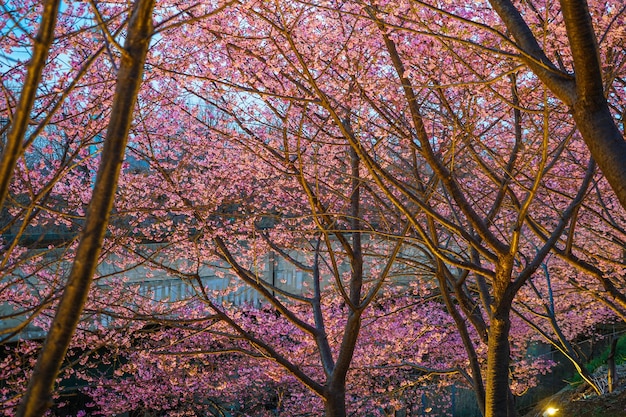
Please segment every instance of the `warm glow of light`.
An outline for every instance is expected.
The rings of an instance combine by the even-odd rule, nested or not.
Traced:
[[[557,412],[559,409],[552,407],[550,407],[546,409],[546,415],[550,416],[554,416]]]

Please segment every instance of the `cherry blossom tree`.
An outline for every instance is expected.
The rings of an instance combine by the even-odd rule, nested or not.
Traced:
[[[54,334],[49,308],[55,308],[66,274],[83,282],[71,314],[57,313],[64,319],[72,317],[64,337],[65,350],[83,304],[88,306],[75,353],[93,352],[105,345],[88,336],[102,315],[127,324],[112,325],[106,348],[114,353],[119,346],[128,361],[115,376],[90,391],[100,404],[164,409],[205,400],[202,390],[220,395],[195,376],[222,361],[228,369],[215,377],[230,388],[230,399],[246,397],[239,384],[273,377],[277,392],[293,392],[289,412],[313,395],[310,412],[341,416],[352,410],[383,410],[402,398],[368,393],[351,381],[367,380],[371,391],[404,392],[436,374],[455,374],[472,387],[486,416],[515,415],[512,393],[520,393],[543,367],[531,370],[521,358],[531,328],[575,359],[570,340],[599,321],[623,314],[624,224],[621,162],[612,169],[610,148],[624,146],[616,126],[623,114],[623,8],[618,4],[591,4],[602,42],[586,42],[595,38],[588,8],[570,9],[574,3],[525,5],[525,21],[511,4],[440,5],[416,1],[249,1],[186,5],[137,1],[132,19],[126,4],[81,6],[59,14],[63,35],[48,49],[53,63],[41,76],[54,86],[48,90],[20,65],[9,74],[27,87],[22,105],[42,110],[36,130],[25,140],[28,111],[11,129],[11,149],[21,142],[31,145],[6,154],[13,164],[3,178],[9,191],[1,228],[16,231],[13,239],[2,243],[3,297],[23,319],[6,333],[12,337],[32,322]],[[103,239],[106,247],[100,259],[121,273],[147,267],[146,278],[169,275],[193,287],[189,303],[147,302],[123,282],[107,281],[107,272],[98,273],[91,300],[85,301]],[[23,242],[29,226],[55,224],[85,230],[79,242],[63,242],[64,259],[77,259],[73,272],[62,262],[51,270],[46,254],[59,254],[55,246],[33,254]],[[386,326],[427,336],[421,346],[446,339],[451,345],[444,355],[427,355],[411,346],[403,357],[384,341]],[[164,385],[179,395],[158,404],[141,391],[127,403],[119,400],[132,380]],[[275,259],[290,263],[304,277],[301,288],[290,288],[272,279]],[[428,290],[407,298],[387,290],[394,275],[402,275],[400,282],[428,280]],[[253,289],[266,306],[263,310],[232,308],[221,303]],[[589,296],[603,303],[580,329],[563,319],[588,302]],[[207,280],[208,270],[226,271],[231,278],[228,288],[216,288]],[[63,352],[40,362],[50,367],[45,390],[53,383]],[[554,287],[586,294],[572,300],[552,299]],[[33,70],[45,60],[44,42],[33,55]],[[159,23],[148,51],[153,6]],[[143,333],[134,322],[158,324],[158,331]],[[380,350],[380,363],[365,352],[367,345]],[[112,309],[101,302],[112,294],[120,294]],[[138,24],[138,47],[134,56],[133,22]],[[611,190],[597,171],[588,149],[606,176]],[[12,369],[17,387],[28,377]],[[406,317],[399,305],[421,308]],[[128,168],[119,174],[125,147]],[[234,378],[237,365],[249,374]],[[164,363],[174,357],[182,370]],[[7,98],[6,115],[16,106]],[[71,70],[55,61],[69,59]],[[181,343],[163,345],[172,336]],[[30,342],[18,348],[32,353]],[[81,377],[96,383],[86,370]]]
[[[23,416],[34,416],[43,414],[49,406],[51,391],[79,320],[88,295],[91,282],[95,271],[115,194],[120,170],[138,91],[141,84],[145,58],[152,33],[152,14],[155,2],[141,1],[134,6],[128,25],[128,32],[123,50],[121,63],[117,77],[116,92],[113,98],[111,114],[105,138],[101,161],[77,250],[73,266],[63,290],[63,295],[57,307],[55,316],[36,364],[23,400],[16,415]],[[21,109],[27,113],[23,117],[28,115],[28,109]]]
[[[132,410],[166,410],[170,413],[220,407],[252,415],[319,415],[322,405],[320,400],[280,366],[260,353],[259,347],[231,334],[227,326],[198,321],[192,327],[174,326],[142,338],[141,345],[135,344],[114,377],[108,376],[94,383],[89,392],[94,400],[94,413],[98,409],[106,415]],[[415,293],[407,295],[407,287],[400,287],[382,296],[365,315],[361,335],[347,383],[347,403],[350,409],[359,414],[388,415],[395,410],[422,411],[436,403],[434,396],[442,396],[446,385],[464,383],[466,377],[465,352],[453,322],[442,304],[434,300],[426,301]],[[267,307],[259,309],[249,307],[237,308],[238,322],[259,337],[272,340],[277,349],[290,352],[290,357],[299,359],[300,366],[321,377],[323,371],[312,353],[317,349],[305,334],[294,330],[289,322]],[[515,370],[517,388],[523,390],[537,382],[534,377],[550,368],[551,362],[529,361],[524,357],[524,348],[514,351],[520,367]],[[329,322],[329,334],[333,337],[341,333],[342,324]],[[526,328],[515,341],[522,347],[530,329]],[[450,412],[444,400],[439,406],[441,413]],[[194,314],[202,314],[203,307],[194,306]],[[342,312],[334,310],[333,317],[340,318]],[[439,349],[444,343],[448,349]]]
[[[152,29],[151,22],[154,3],[144,2],[137,5],[130,20],[125,47],[122,51],[122,62],[118,75],[117,94],[113,99],[112,114],[104,144],[102,163],[99,168],[82,236],[78,245],[74,265],[63,291],[63,296],[58,305],[56,317],[48,331],[47,338],[32,376],[18,415],[41,415],[48,406],[50,393],[86,300],[98,257],[117,185],[117,181],[139,85],[141,84],[144,61]],[[27,149],[22,144],[35,98],[40,89],[39,82],[47,55],[52,43],[59,2],[48,2],[43,9],[39,32],[35,40],[32,57],[18,105],[14,112],[11,127],[3,153],[2,189],[0,201],[3,205],[18,157]],[[28,28],[20,27],[19,19],[25,19],[18,13],[23,9],[27,11],[31,5],[26,4],[14,11],[12,4],[6,4],[5,15],[15,22],[15,27],[23,31],[24,38],[28,36]],[[67,90],[43,118],[40,127],[44,127],[50,120],[65,97]],[[66,77],[53,67],[52,76],[60,76],[61,83]],[[105,33],[109,31],[104,26],[96,6],[93,6]],[[34,313],[41,313],[41,308],[37,307]],[[8,260],[10,251],[5,256],[4,263]]]
[[[622,66],[621,57],[614,61],[614,47],[606,36],[616,36],[611,26],[624,19],[624,5],[593,2],[589,3],[585,0],[564,0],[559,2],[562,20],[557,23],[560,32],[565,31],[563,46],[557,47],[553,42],[541,44],[531,27],[536,18],[542,26],[538,33],[545,33],[548,22],[539,15],[541,8],[530,6],[533,18],[527,19],[522,18],[524,11],[508,0],[490,2],[517,44],[522,62],[530,68],[552,92],[570,108],[577,127],[592,155],[599,165],[623,207],[626,207],[626,191],[624,187],[626,176],[626,144],[623,131],[619,130],[606,95],[620,84],[613,84],[613,79],[620,70],[613,65]],[[608,45],[600,45],[600,41],[607,41]],[[563,56],[570,57],[564,62]],[[563,49],[569,45],[569,51]],[[598,39],[598,33],[603,35]]]
[[[567,113],[514,61],[492,57],[494,50],[506,57],[511,54],[497,46],[502,40],[498,33],[485,29],[475,50],[488,52],[460,56],[452,43],[463,39],[465,28],[446,25],[446,36],[428,26],[441,13],[433,8],[360,3],[336,5],[326,2],[313,14],[311,4],[269,5],[251,4],[246,8],[245,26],[224,27],[212,34],[214,42],[233,63],[225,67],[201,69],[199,65],[166,70],[176,75],[203,79],[207,90],[224,79],[239,89],[265,97],[308,103],[298,106],[308,119],[326,123],[331,134],[346,141],[361,160],[378,192],[397,209],[437,260],[442,294],[455,287],[455,300],[490,347],[485,398],[486,414],[514,413],[508,387],[510,313],[514,297],[565,235],[568,224],[587,193],[594,177],[594,163],[583,157],[573,162],[560,156],[565,152],[577,152],[580,143]],[[562,172],[569,172],[573,183],[555,201],[548,203],[545,184]],[[482,395],[479,368],[473,367],[479,399]],[[479,289],[474,299],[466,295],[474,285]],[[333,46],[323,39],[344,39]],[[482,302],[484,315],[475,312]],[[458,307],[449,302],[451,314]],[[354,43],[365,35],[367,42]],[[561,141],[548,140],[555,134]],[[203,98],[205,91],[195,93]]]

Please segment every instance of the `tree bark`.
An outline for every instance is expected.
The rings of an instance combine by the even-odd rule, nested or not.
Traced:
[[[486,392],[485,399],[485,417],[512,417],[516,415],[509,383],[510,345],[509,339],[511,323],[510,316],[514,294],[511,278],[514,258],[513,254],[509,253],[499,256],[495,269],[496,275],[493,281],[494,300],[488,336],[487,371],[485,377]]]
[[[511,414],[513,407],[510,394],[509,381],[509,372],[510,350],[509,342],[510,322],[509,308],[499,308],[491,319],[488,344],[487,371],[485,378],[486,385],[485,412],[485,417],[512,417],[516,414]]]
[[[573,60],[576,84],[576,98],[571,106],[573,110],[574,118],[579,130],[593,157],[620,201],[622,207],[626,208],[626,141],[617,127],[609,109],[604,90],[599,47],[597,41],[592,20],[586,0],[560,0],[561,6]]]
[[[325,397],[325,417],[346,417],[345,396],[345,379],[343,383],[330,383],[327,388],[327,393]]]
[[[578,100],[573,107],[573,115],[577,126],[590,152],[618,198],[622,207],[626,208],[626,141],[615,124],[605,99],[601,104],[594,101]]]
[[[112,111],[103,148],[102,157],[76,256],[61,300],[24,396],[17,413],[17,417],[37,417],[43,415],[51,403],[51,392],[77,325],[87,298],[93,275],[95,271],[113,203],[137,96],[142,81],[145,59],[153,29],[152,20],[154,0],[137,0],[131,16],[120,68],[118,73]]]

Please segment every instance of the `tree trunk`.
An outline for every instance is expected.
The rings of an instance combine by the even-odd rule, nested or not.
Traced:
[[[606,103],[591,103],[581,100],[573,106],[574,111],[573,115],[577,126],[591,154],[617,196],[622,206],[626,209],[626,141],[617,127]]]
[[[626,141],[617,127],[608,106],[603,86],[601,57],[592,19],[586,0],[560,0],[562,12],[572,55],[575,76],[576,94],[571,105],[577,126],[593,157],[617,196],[622,206],[626,209]]]
[[[17,107],[15,111],[5,146],[0,159],[0,208],[2,208],[8,193],[14,169],[23,150],[22,145],[30,120],[32,108],[36,98],[43,69],[53,40],[60,0],[45,1],[39,29],[37,35],[34,39],[33,52],[29,64]]]
[[[621,203],[622,207],[626,208],[626,142],[609,110],[603,86],[600,53],[591,15],[586,0],[560,0],[561,10],[564,20],[573,60],[575,78],[574,79],[551,63],[518,9],[511,0],[490,0],[490,2],[526,55],[533,58],[521,57],[524,61],[556,96],[573,109],[574,119],[581,134],[594,159],[600,168]]]
[[[327,394],[325,400],[325,417],[346,417],[345,396],[345,382],[343,383],[330,383],[327,389]]]
[[[152,31],[152,13],[154,6],[154,0],[138,0],[135,4],[129,24],[122,62],[118,73],[112,111],[103,148],[102,157],[75,259],[64,292],[20,406],[17,411],[17,417],[41,417],[51,404],[51,392],[83,310],[98,260],[114,199],[133,113],[142,79],[146,55]]]
[[[486,388],[486,404],[485,417],[514,417],[515,414],[509,387],[509,373],[510,351],[509,341],[510,321],[510,308],[499,308],[494,314],[491,320],[490,327],[488,345],[487,372],[485,376]]]

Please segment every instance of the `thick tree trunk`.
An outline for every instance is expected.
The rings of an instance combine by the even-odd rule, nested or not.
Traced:
[[[509,337],[511,324],[510,315],[514,292],[511,282],[514,254],[510,253],[500,255],[496,267],[496,275],[493,281],[494,300],[490,322],[488,339],[487,372],[485,376],[486,393],[485,404],[485,417],[512,417],[516,415],[509,383],[510,348]]]
[[[563,15],[572,54],[575,75],[576,95],[570,106],[574,109],[574,118],[581,134],[593,157],[617,196],[622,206],[626,209],[626,142],[617,127],[609,109],[605,95],[602,76],[602,67],[600,53],[591,15],[588,7],[587,0],[560,0]]]
[[[335,366],[326,385],[325,396],[325,417],[342,417],[346,416],[346,377],[351,364],[361,325],[361,313],[357,311],[350,314],[344,330],[343,338]]]
[[[129,24],[128,32],[118,76],[111,117],[104,143],[101,161],[75,259],[65,289],[20,407],[17,412],[18,417],[41,417],[51,404],[51,393],[87,298],[92,279],[97,263],[113,203],[133,112],[142,78],[145,59],[152,31],[152,13],[154,6],[154,0],[137,0]]]
[[[510,323],[510,308],[501,308],[496,311],[491,319],[488,346],[487,371],[485,376],[486,388],[486,404],[485,417],[513,417],[515,414],[509,387],[509,373],[510,351],[509,341]]]
[[[490,0],[490,2],[524,52],[535,59],[521,58],[531,68],[550,90],[573,110],[575,122],[593,157],[607,179],[623,207],[626,208],[626,142],[617,127],[608,107],[603,86],[602,69],[599,47],[594,30],[593,22],[586,0],[560,0],[561,7],[573,60],[575,78],[557,68],[548,58],[518,9],[511,0]]]
[[[327,394],[325,400],[325,417],[346,417],[345,394],[345,382],[343,383],[330,383],[327,389]]]
[[[626,141],[615,124],[606,102],[600,103],[591,103],[581,100],[573,106],[574,111],[573,115],[578,128],[594,159],[600,168],[621,203],[622,207],[626,208]]]

